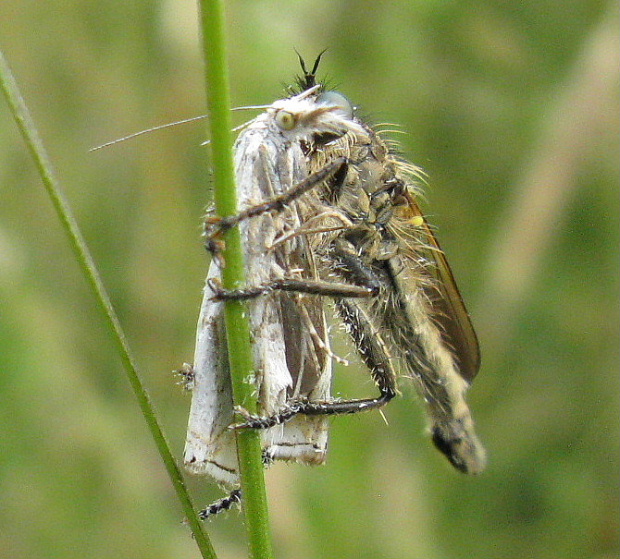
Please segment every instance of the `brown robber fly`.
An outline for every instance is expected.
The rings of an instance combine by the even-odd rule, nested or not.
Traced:
[[[198,333],[193,376],[195,386],[185,456],[187,466],[194,472],[211,474],[219,482],[237,484],[236,452],[229,427],[233,419],[230,380],[226,378],[221,308],[226,299],[247,299],[257,364],[255,380],[262,414],[255,416],[244,413],[244,420],[234,427],[263,429],[265,457],[311,463],[324,461],[327,438],[326,416],[378,409],[397,395],[399,378],[411,379],[427,410],[433,443],[461,473],[479,474],[485,467],[485,452],[477,436],[465,394],[480,367],[480,355],[477,337],[445,256],[418,205],[422,171],[398,156],[381,134],[357,117],[350,102],[338,92],[327,90],[314,79],[321,55],[309,72],[300,57],[303,71],[295,93],[274,103],[243,129],[234,148],[241,211],[237,216],[207,219],[207,247],[215,254],[208,279]],[[337,311],[378,388],[377,397],[338,401],[330,397],[331,357],[323,308],[326,296],[334,300]],[[247,288],[225,292],[218,280],[222,261],[217,256],[226,229],[240,225],[246,246]],[[206,515],[226,509],[231,498],[209,508]]]

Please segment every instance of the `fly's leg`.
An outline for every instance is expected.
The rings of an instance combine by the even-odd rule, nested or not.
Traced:
[[[361,298],[377,296],[381,288],[381,281],[372,270],[360,258],[351,243],[339,237],[333,242],[329,251],[330,257],[335,263],[334,267],[338,269],[340,274],[346,277],[347,283],[287,278],[281,278],[275,279],[264,285],[249,288],[233,290],[226,290],[217,282],[211,279],[209,286],[213,293],[216,300],[249,300],[274,291],[284,291],[326,296],[336,298]]]
[[[358,413],[382,407],[395,397],[397,393],[396,384],[396,372],[393,367],[393,360],[380,332],[374,328],[363,307],[355,300],[340,299],[336,301],[336,306],[357,346],[359,352],[380,392],[378,397],[331,402],[299,401],[290,403],[277,414],[270,416],[259,416],[250,414],[241,408],[235,409],[245,420],[231,427],[235,428],[243,428],[266,429],[284,423],[299,414],[308,415],[340,415]]]
[[[369,369],[380,393],[378,397],[331,402],[297,401],[291,403],[277,414],[266,417],[252,415],[243,410],[236,410],[244,417],[244,421],[232,427],[237,428],[249,428],[266,429],[285,422],[299,414],[310,415],[333,415],[352,414],[379,408],[383,406],[396,396],[396,372],[394,368],[394,360],[382,334],[368,313],[360,298],[332,291],[329,295],[336,299],[336,306],[346,325],[364,362]],[[336,246],[333,255],[345,271],[347,278],[362,285],[348,285],[348,289],[356,288],[365,290],[365,297],[378,295],[381,284],[380,278],[353,253]]]
[[[288,278],[280,278],[272,281],[266,285],[234,290],[225,290],[219,281],[213,279],[209,280],[208,284],[215,300],[249,300],[274,291],[283,291],[335,297],[368,297],[374,295],[374,291],[370,288],[351,284]]]
[[[205,223],[206,249],[216,257],[221,253],[223,246],[222,236],[230,229],[238,225],[241,221],[270,212],[280,212],[286,209],[290,203],[297,199],[307,192],[337,175],[341,175],[340,171],[346,164],[345,157],[341,157],[312,174],[283,194],[274,197],[267,201],[245,209],[233,216],[208,218]]]
[[[372,322],[362,306],[350,301],[379,295],[382,286],[380,278],[363,262],[353,244],[345,238],[343,233],[335,240],[329,250],[335,270],[349,282],[342,283],[284,278],[276,279],[266,285],[236,290],[225,290],[218,282],[212,281],[208,284],[217,300],[248,300],[276,290],[335,297],[337,307],[342,315],[363,359],[368,367],[380,393],[378,397],[335,402],[298,401],[292,402],[277,414],[267,417],[251,415],[244,410],[236,410],[244,416],[245,421],[231,427],[265,429],[286,422],[298,414],[311,415],[335,415],[356,413],[382,407],[396,396],[396,375],[388,348],[380,332],[375,329]],[[235,216],[219,219],[214,238],[242,221],[269,211],[282,211],[291,202],[319,184],[334,177],[342,181],[347,174],[341,172],[346,165],[346,158],[340,158],[313,174],[284,194],[276,197],[265,203],[250,207]]]
[[[277,278],[264,285],[241,289],[231,290],[224,289],[218,281],[209,280],[209,287],[213,293],[216,300],[249,300],[274,291],[284,291],[326,296],[337,298],[354,298],[375,296],[379,293],[380,283],[368,268],[363,265],[356,254],[349,247],[350,243],[336,239],[331,251],[341,267],[347,270],[347,283],[343,283],[289,278]],[[265,211],[282,210],[287,206],[281,200],[286,197],[286,203],[339,172],[344,164],[344,158],[340,158],[340,163],[336,166],[332,164],[319,171],[283,195],[263,204],[249,208],[236,216],[225,218],[227,223],[238,224],[241,220],[256,216]]]

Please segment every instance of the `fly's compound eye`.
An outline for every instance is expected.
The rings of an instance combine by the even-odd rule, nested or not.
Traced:
[[[335,107],[335,111],[345,118],[349,119],[353,118],[354,109],[350,101],[342,94],[335,91],[328,91],[321,93],[317,99],[317,104],[331,107]]]
[[[279,110],[275,116],[275,121],[278,126],[283,130],[288,131],[292,130],[295,126],[297,122],[296,116],[292,113],[284,110]]]

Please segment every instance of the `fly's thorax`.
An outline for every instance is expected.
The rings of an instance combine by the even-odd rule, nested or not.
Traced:
[[[320,168],[340,157],[345,157],[347,161],[345,175],[336,177],[323,188],[323,198],[338,207],[354,222],[365,222],[384,226],[389,223],[396,208],[407,203],[406,192],[415,191],[408,169],[394,156],[379,134],[368,125],[354,118],[356,126],[341,137],[324,144],[315,142],[305,150],[307,154],[309,170],[311,172]]]

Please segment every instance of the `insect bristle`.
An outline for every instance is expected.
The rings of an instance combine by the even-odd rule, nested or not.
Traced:
[[[307,68],[305,62],[299,52],[295,51],[298,56],[299,61],[303,74],[300,76],[296,76],[295,80],[298,87],[299,92],[301,92],[311,88],[317,85],[316,74],[322,56],[326,51],[327,49],[322,50],[316,58],[312,67],[309,71]]]

